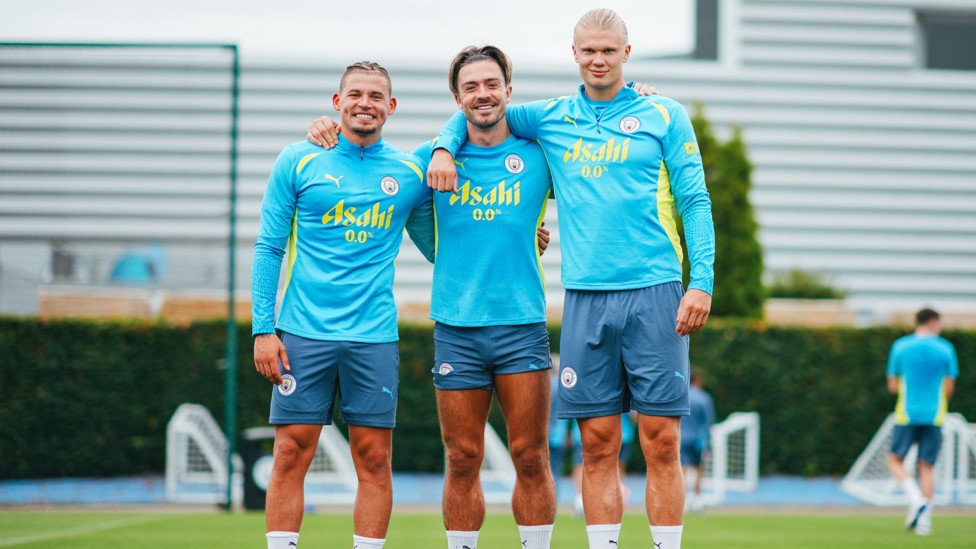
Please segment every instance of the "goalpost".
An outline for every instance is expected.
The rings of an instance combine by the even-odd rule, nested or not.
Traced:
[[[705,473],[702,486],[702,498],[707,505],[715,505],[723,502],[727,491],[750,492],[755,490],[758,485],[760,417],[757,412],[734,412],[724,421],[714,424],[711,428],[711,453],[703,462]]]
[[[167,426],[166,493],[169,501],[181,503],[226,504],[228,491],[235,506],[243,501],[243,475],[248,473],[262,490],[266,490],[271,466],[270,455],[257,459],[250,471],[244,471],[244,461],[235,453],[232,474],[228,475],[225,456],[228,450],[228,442],[208,410],[203,405],[186,403],[179,406]],[[354,501],[357,487],[357,479],[348,443],[335,426],[326,424],[322,430],[314,457],[305,480],[305,502],[312,505],[350,504]]]
[[[941,505],[954,503],[967,504],[976,503],[976,424],[970,424],[962,415],[953,413],[947,415],[942,427],[943,443],[935,470],[936,480],[935,503]],[[841,485],[843,491],[866,502],[880,506],[903,506],[909,503],[907,495],[902,491],[900,484],[890,474],[887,464],[895,418],[892,413],[886,419],[844,478]],[[911,474],[915,473],[917,462],[917,450],[914,446],[905,457],[905,467]]]

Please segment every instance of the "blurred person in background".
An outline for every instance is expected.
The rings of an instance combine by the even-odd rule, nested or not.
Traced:
[[[714,402],[710,394],[703,389],[703,381],[699,371],[692,370],[690,376],[689,398],[690,402],[690,414],[681,419],[681,446],[680,450],[681,462],[685,477],[686,491],[685,510],[700,512],[704,510],[704,502],[701,495],[702,483],[705,471],[703,465],[710,448],[710,429],[715,420]]]
[[[953,345],[941,337],[941,318],[936,311],[926,308],[917,312],[915,332],[895,340],[890,350],[887,368],[887,387],[889,392],[898,395],[895,411],[896,424],[892,433],[891,448],[888,462],[891,473],[900,483],[910,501],[905,526],[923,537],[932,532],[932,511],[936,480],[934,470],[942,443],[942,424],[948,409],[948,402],[952,397],[958,372],[957,356]],[[905,466],[905,457],[912,445],[917,445],[917,469],[918,481],[910,475]]]

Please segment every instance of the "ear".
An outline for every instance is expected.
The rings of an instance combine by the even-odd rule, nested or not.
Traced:
[[[390,97],[390,107],[387,115],[391,115],[395,113],[397,106],[397,101],[395,97]]]
[[[624,49],[624,55],[623,62],[627,62],[628,59],[631,51],[631,45],[627,44]]]
[[[336,111],[340,111],[339,101],[340,99],[340,94],[336,92],[333,96],[332,100],[333,106]]]
[[[459,108],[463,108],[462,105],[461,99],[459,94],[454,94],[454,96],[456,103]]]
[[[512,86],[508,86],[506,90],[505,97],[505,101],[507,105],[510,101],[511,96],[512,92]]]
[[[572,50],[574,59],[574,61],[578,63],[578,55],[575,47],[575,43],[571,46]]]

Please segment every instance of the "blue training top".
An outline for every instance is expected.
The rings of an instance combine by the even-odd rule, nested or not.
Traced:
[[[951,343],[937,335],[920,336],[915,334],[909,334],[898,339],[892,344],[887,367],[887,376],[899,378],[898,398],[895,411],[897,425],[942,425],[948,406],[944,382],[946,377],[955,379],[958,375],[958,364],[955,350]]]
[[[367,147],[356,146],[340,134],[338,146],[328,151],[305,141],[286,146],[275,163],[262,204],[260,230],[255,246],[252,291],[252,334],[271,333],[275,328],[310,339],[365,342],[389,342],[398,340],[395,303],[393,298],[394,262],[400,248],[404,227],[428,260],[433,260],[433,214],[430,195],[418,159],[380,141]],[[273,323],[281,261],[287,248],[289,256],[284,294],[277,323]]]
[[[714,234],[710,200],[706,188],[698,146],[689,117],[680,103],[662,96],[643,97],[627,86],[610,102],[600,103],[587,99],[582,85],[577,95],[507,107],[507,121],[513,134],[540,142],[549,162],[559,207],[563,285],[569,289],[592,290],[616,290],[633,289],[682,280],[682,253],[676,225],[675,209],[683,221],[691,264],[689,288],[713,292]],[[467,136],[463,114],[456,113],[442,131],[436,144],[455,155]]]
[[[544,322],[546,317],[545,283],[535,231],[543,219],[551,187],[551,180],[544,154],[537,143],[510,136],[494,147],[481,147],[466,141],[455,158],[459,177],[458,193],[433,193],[436,224],[436,261],[434,267],[430,319],[454,326],[514,325]],[[418,158],[429,159],[433,149],[431,140],[413,151]]]

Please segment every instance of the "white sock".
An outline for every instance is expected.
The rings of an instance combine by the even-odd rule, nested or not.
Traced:
[[[908,477],[901,482],[901,486],[908,496],[913,504],[917,504],[924,499],[922,494],[915,479]]]
[[[352,549],[382,549],[385,542],[385,539],[363,537],[363,536],[354,535],[353,538],[354,544]]]
[[[295,532],[277,531],[266,532],[267,545],[268,549],[293,549],[297,548],[298,544],[299,533]]]
[[[588,525],[586,529],[589,542],[589,549],[618,549],[619,533],[621,528],[621,524],[598,525]]]
[[[447,531],[448,549],[477,549],[478,531]]]
[[[550,547],[553,525],[526,526],[518,525],[518,527],[523,549],[549,549]]]
[[[650,530],[654,543],[655,549],[680,549],[683,525],[671,526],[660,526],[650,525]]]

